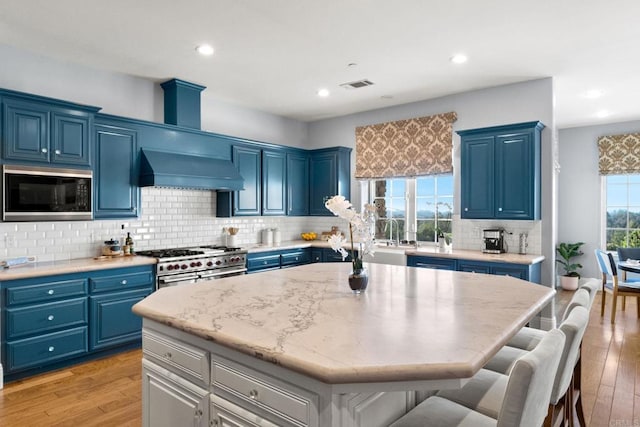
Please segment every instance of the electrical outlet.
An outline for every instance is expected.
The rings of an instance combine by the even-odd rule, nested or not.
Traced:
[[[16,241],[15,240],[15,236],[11,234],[5,233],[5,247],[10,248],[16,247],[15,246]]]

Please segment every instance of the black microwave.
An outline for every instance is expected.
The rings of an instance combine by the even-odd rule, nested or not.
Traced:
[[[83,170],[26,166],[3,165],[3,212],[3,221],[40,221],[63,220],[92,220],[92,170]]]

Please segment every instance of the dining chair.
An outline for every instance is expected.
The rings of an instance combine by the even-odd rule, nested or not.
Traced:
[[[503,427],[540,427],[546,416],[556,373],[563,351],[565,340],[565,334],[557,328],[549,331],[535,348],[521,357],[516,363],[508,376],[482,369],[461,389],[448,391],[450,397],[457,393],[470,393],[488,382],[488,376],[495,380],[492,390],[503,389],[501,393],[492,394],[491,416],[463,405],[440,395],[443,391],[428,398],[391,425],[390,427],[414,427],[433,426],[448,427],[452,426]]]
[[[573,378],[575,367],[580,356],[581,343],[589,320],[589,311],[587,306],[576,305],[558,328],[565,334],[566,339],[556,375],[551,395],[547,417],[544,424],[546,426],[564,425],[574,418],[574,387]],[[508,375],[519,358],[524,356],[529,351],[505,346],[483,367],[498,374]],[[484,413],[483,409],[475,407],[480,398],[485,399],[485,391],[478,385],[477,389],[461,397],[462,400],[453,399],[444,391],[438,394]],[[490,384],[498,381],[499,377],[492,374],[486,374]],[[497,388],[490,393],[500,393],[502,389]],[[578,419],[584,416],[580,413]],[[587,290],[582,290],[587,295]]]
[[[640,248],[617,248],[618,260],[620,262],[628,260],[640,260]],[[635,277],[629,278],[627,276],[627,271],[620,269],[620,274],[623,281],[628,282],[640,282],[640,279]],[[622,311],[625,311],[626,307],[626,297],[622,296]]]
[[[629,282],[625,281],[621,282],[618,277],[616,264],[611,254],[595,248],[595,253],[602,276],[602,294],[601,317],[604,316],[605,305],[606,301],[606,293],[612,293],[611,324],[615,323],[617,304],[617,296],[635,296],[637,300],[637,314],[640,319],[640,282]]]
[[[515,336],[510,339],[506,346],[529,351],[536,347],[546,332],[546,331],[540,329],[529,327],[523,327],[517,332]],[[579,288],[574,294],[566,308],[560,321],[564,321],[573,308],[577,306],[582,306],[590,310],[593,300],[591,295],[589,289]]]

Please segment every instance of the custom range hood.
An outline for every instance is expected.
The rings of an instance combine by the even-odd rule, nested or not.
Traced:
[[[141,149],[141,166],[139,178],[139,186],[150,186],[232,191],[243,190],[244,181],[235,166],[228,160],[218,159],[194,155],[160,151],[145,149]]]

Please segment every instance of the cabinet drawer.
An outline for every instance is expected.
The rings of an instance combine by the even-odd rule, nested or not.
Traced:
[[[12,371],[46,364],[68,358],[72,356],[80,355],[87,352],[88,339],[87,326],[49,334],[42,336],[10,342],[6,343],[7,357],[7,370]]]
[[[136,272],[138,273],[123,274],[89,279],[90,287],[90,292],[100,292],[116,290],[124,290],[139,287],[149,286],[153,284],[153,277],[151,272]]]
[[[215,394],[222,394],[215,392],[216,388],[240,399],[251,407],[257,407],[268,413],[273,414],[284,419],[293,421],[297,424],[308,425],[314,425],[311,412],[315,410],[315,405],[309,398],[248,374],[235,369],[217,360],[212,360],[212,386]]]
[[[7,288],[7,300],[6,304],[8,307],[22,304],[51,301],[69,297],[82,296],[87,294],[87,283],[86,279],[77,279],[73,280],[69,280],[43,283],[34,285],[18,286]]]
[[[281,263],[283,266],[288,265],[293,265],[306,264],[311,262],[311,254],[307,251],[297,251],[297,252],[282,254],[281,257]]]
[[[210,412],[212,421],[214,426],[227,427],[278,427],[277,425],[270,422],[261,417],[246,410],[218,396],[211,395],[210,400],[211,405]]]
[[[85,297],[71,300],[17,308],[7,309],[6,313],[7,329],[7,339],[11,339],[29,334],[46,332],[60,328],[85,325],[88,317],[87,300]]]
[[[483,263],[477,263],[464,261],[462,260],[458,260],[458,271],[469,272],[491,274],[491,268],[489,264]]]
[[[270,254],[272,255],[249,256],[247,260],[247,267],[249,271],[254,270],[259,270],[273,268],[280,268],[280,254]]]
[[[170,340],[149,331],[143,331],[142,338],[144,356],[171,368],[176,371],[202,384],[208,384],[210,376],[208,352],[185,343],[178,342],[174,339]]]
[[[416,267],[437,269],[452,270],[456,270],[456,260],[452,259],[432,257],[414,256],[407,256],[407,265],[412,267]]]

